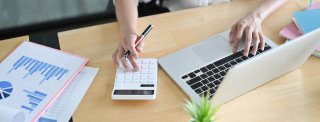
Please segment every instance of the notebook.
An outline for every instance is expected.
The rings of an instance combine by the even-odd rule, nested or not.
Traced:
[[[279,34],[284,37],[288,39],[292,40],[296,38],[297,38],[302,35],[302,34],[297,27],[292,21],[288,26],[282,29]]]
[[[302,33],[308,33],[320,27],[320,10],[318,9],[314,10],[310,10],[300,11],[294,13],[294,20],[295,20],[294,22],[296,23],[297,27],[301,29]]]

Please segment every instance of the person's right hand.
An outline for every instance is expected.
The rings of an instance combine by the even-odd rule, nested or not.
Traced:
[[[139,53],[143,51],[144,43],[143,39],[136,47],[136,45],[135,43],[139,41],[140,37],[135,33],[130,33],[132,34],[125,34],[125,35],[121,37],[121,39],[120,43],[118,47],[113,54],[113,56],[112,56],[114,64],[118,67],[120,66],[120,63],[127,71],[131,71],[133,69],[130,69],[129,65],[126,59],[121,60],[124,56],[124,55],[128,50],[130,51],[130,55],[128,57],[129,61],[134,69],[134,71],[139,71],[140,69],[139,64],[138,66],[137,60],[139,57],[138,53]]]
[[[233,52],[234,54],[237,50],[239,42],[245,37],[245,45],[243,54],[244,56],[248,56],[250,49],[251,44],[253,44],[252,53],[255,56],[260,46],[261,51],[262,50],[264,50],[265,44],[265,40],[262,31],[261,26],[262,20],[258,17],[251,14],[247,15],[247,16],[240,20],[232,26],[229,36],[230,40],[231,45],[232,43],[233,48]]]

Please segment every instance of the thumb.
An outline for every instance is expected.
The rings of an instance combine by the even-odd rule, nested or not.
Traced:
[[[137,40],[141,38],[135,38],[137,39],[132,40],[128,43],[127,44],[128,50],[129,50],[131,54],[129,55],[132,55],[133,58],[138,58],[138,53],[136,49],[136,45],[135,42],[140,40]]]

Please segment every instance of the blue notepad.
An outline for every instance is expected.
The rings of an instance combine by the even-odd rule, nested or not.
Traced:
[[[308,10],[296,12],[294,14],[295,22],[299,28],[303,33],[307,33],[312,31],[320,27],[320,11],[319,9],[317,10]]]

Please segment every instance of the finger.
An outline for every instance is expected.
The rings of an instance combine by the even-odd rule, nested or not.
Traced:
[[[246,37],[245,38],[245,46],[243,54],[244,56],[248,56],[248,55],[250,48],[252,39],[252,35],[253,29],[251,27],[247,27],[245,30]]]
[[[260,47],[261,50],[264,51],[265,45],[265,41],[264,37],[262,33],[259,33]]]
[[[128,71],[130,71],[129,65],[128,64],[125,58],[123,58],[124,54],[125,54],[125,50],[121,47],[119,47],[118,52],[119,52],[117,58],[118,62],[122,62],[121,63],[123,67],[124,68]]]
[[[126,71],[131,71],[131,70],[127,61],[125,57],[124,59],[121,60],[121,63],[123,67],[124,67]]]
[[[135,49],[136,45],[135,44],[136,40],[134,41],[130,41],[130,43],[127,43],[127,47],[130,52],[130,56],[131,55],[135,58],[137,59],[138,58],[138,54],[136,48]],[[136,38],[139,39],[141,38]]]
[[[234,25],[233,25],[229,34],[229,43],[232,44],[234,40],[235,34],[237,28],[237,24],[236,24]]]
[[[235,35],[235,39],[233,43],[233,53],[237,52],[238,45],[242,38],[244,31],[244,27],[246,27],[242,24],[239,24],[237,28],[237,31]]]
[[[119,66],[120,60],[118,60],[118,53],[119,53],[118,49],[116,49],[112,56],[113,62],[116,66],[118,69]]]
[[[139,71],[140,69],[139,65],[136,58],[135,58],[131,55],[130,54],[129,58],[128,58],[131,64],[135,71]]]
[[[237,28],[237,32],[235,36],[236,36],[236,38],[240,40],[240,38],[241,40],[244,34],[245,28],[246,27],[245,24],[239,24]]]
[[[120,60],[123,59],[126,51],[125,50],[122,46],[119,46],[118,51],[117,59],[120,61],[117,62],[122,62]]]
[[[145,43],[143,39],[136,47],[137,52],[141,53],[143,50]]]
[[[252,51],[251,51],[253,55],[256,55],[258,48],[259,44],[260,40],[259,42],[259,36],[258,32],[253,32],[253,46]]]

